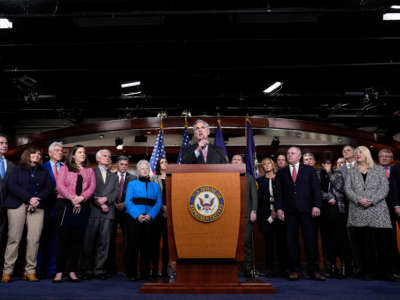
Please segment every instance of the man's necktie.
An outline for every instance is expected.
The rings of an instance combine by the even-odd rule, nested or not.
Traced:
[[[293,166],[292,174],[292,178],[293,182],[296,182],[297,175],[296,166]]]
[[[53,173],[55,180],[56,180],[58,175],[57,164],[54,164]]]
[[[205,147],[203,150],[202,148],[203,158],[204,158],[204,162],[207,163],[207,150]]]
[[[124,183],[125,179],[124,181],[125,174],[122,174],[121,172],[120,187],[120,191],[119,195],[118,202],[122,202],[122,197],[123,193]]]
[[[389,169],[388,167],[385,167],[385,174],[388,179],[389,179],[390,176]]]
[[[4,160],[1,156],[0,158],[0,175],[3,180],[5,176],[5,169]]]
[[[101,171],[103,179],[104,184],[106,181],[106,171],[103,167],[101,170]]]

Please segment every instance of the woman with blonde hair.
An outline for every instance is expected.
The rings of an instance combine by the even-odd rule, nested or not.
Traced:
[[[385,199],[389,191],[389,183],[385,175],[385,171],[382,167],[375,164],[367,147],[363,146],[358,146],[355,151],[356,165],[350,169],[345,181],[345,191],[346,195],[349,200],[349,213],[347,226],[352,229],[357,247],[360,251],[361,265],[361,275],[363,280],[379,279],[392,280],[389,246],[388,242],[390,239],[392,226],[390,220],[389,211]]]
[[[274,239],[277,246],[277,250],[280,272],[283,277],[287,267],[286,232],[285,223],[276,217],[274,196],[275,192],[275,162],[270,158],[264,158],[261,163],[260,174],[261,176],[257,179],[258,189],[257,224],[258,222],[259,231],[264,233],[264,248],[265,254],[266,276],[271,276],[273,272],[274,253],[273,248]]]

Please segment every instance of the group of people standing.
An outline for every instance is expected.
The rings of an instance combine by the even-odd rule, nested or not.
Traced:
[[[298,280],[302,274],[299,263],[298,236],[300,227],[302,232],[308,272],[310,279],[323,281],[328,276],[334,278],[358,277],[365,280],[377,279],[393,281],[400,281],[400,257],[397,245],[396,222],[400,222],[400,201],[398,190],[400,179],[400,163],[392,167],[393,153],[388,149],[383,149],[378,153],[379,164],[375,163],[368,148],[362,145],[355,149],[351,146],[344,146],[343,157],[337,160],[337,168],[333,168],[334,162],[330,159],[321,159],[321,168],[315,168],[316,160],[312,153],[301,154],[299,147],[289,147],[286,157],[288,162],[284,163],[285,155],[278,155],[278,167],[275,173],[274,162],[268,157],[261,162],[261,177],[257,179],[258,185],[258,200],[257,219],[260,231],[264,232],[266,265],[268,272],[272,271],[274,253],[272,243],[276,243],[279,265],[279,271],[290,280]],[[317,244],[319,235],[322,243],[324,272],[319,271],[320,260]]]
[[[96,153],[97,167],[89,168],[84,145],[74,145],[63,162],[63,144],[54,141],[49,147],[50,160],[42,165],[42,154],[39,148],[29,147],[23,152],[19,165],[15,165],[4,157],[8,149],[7,137],[0,133],[0,194],[1,198],[0,231],[0,257],[4,259],[1,282],[10,282],[18,258],[26,224],[26,246],[24,278],[32,282],[38,281],[37,273],[52,276],[54,284],[62,282],[64,273],[71,282],[94,278],[105,279],[116,270],[116,232],[118,224],[122,229],[125,273],[130,280],[147,279],[151,277],[168,276],[167,213],[165,180],[168,163],[165,157],[157,161],[156,176],[151,176],[149,161],[141,160],[136,164],[136,176],[128,172],[128,157],[118,157],[117,172],[111,172],[111,152],[105,148]],[[308,274],[311,279],[323,281],[327,275],[336,278],[355,276],[366,279],[400,280],[400,255],[397,247],[396,222],[400,222],[400,163],[392,168],[393,154],[388,148],[379,151],[379,165],[375,163],[368,148],[345,146],[335,168],[332,159],[321,159],[321,168],[317,168],[313,153],[302,154],[299,147],[290,147],[286,154],[277,155],[276,164],[270,157],[264,158],[259,166],[260,175],[257,179],[247,173],[245,249],[244,268],[246,275],[254,275],[253,223],[257,223],[259,231],[264,233],[266,276],[274,274],[274,253],[277,253],[279,273],[292,281],[301,278],[299,247],[299,228],[302,234]],[[196,143],[183,149],[182,164],[221,164],[229,163],[223,149],[207,141],[210,131],[207,122],[198,119],[192,127]],[[319,233],[322,244],[325,274],[318,268],[321,263],[317,245]],[[234,154],[230,163],[243,164],[243,156]],[[159,275],[160,242],[162,237],[162,269]]]
[[[96,154],[97,167],[90,169],[84,145],[73,145],[63,163],[63,143],[55,142],[48,147],[50,160],[42,164],[42,154],[40,149],[34,146],[25,149],[17,167],[3,156],[8,150],[8,141],[6,135],[0,134],[1,208],[0,224],[1,236],[0,245],[4,259],[1,282],[5,283],[10,282],[18,259],[25,257],[23,279],[32,282],[37,282],[41,276],[52,278],[54,283],[62,283],[65,275],[70,282],[78,282],[94,278],[104,280],[116,272],[116,238],[117,224],[122,228],[125,266],[125,271],[130,280],[147,279],[151,277],[167,276],[168,256],[166,233],[165,177],[167,164],[166,158],[160,160],[157,167],[158,175],[150,177],[150,166],[148,161],[142,160],[137,163],[137,176],[127,172],[129,161],[126,156],[119,156],[116,173],[111,171],[112,164],[110,151],[106,149],[99,150]],[[162,274],[158,273],[161,235],[164,240],[163,251]],[[137,262],[140,254],[140,277],[137,272]]]

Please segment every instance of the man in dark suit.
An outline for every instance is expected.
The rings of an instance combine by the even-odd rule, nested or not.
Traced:
[[[119,225],[122,230],[123,238],[123,256],[125,262],[126,250],[126,224],[125,220],[126,216],[125,202],[126,190],[129,182],[137,179],[136,175],[133,175],[128,172],[129,161],[128,157],[124,156],[119,156],[117,164],[117,171],[116,173],[118,177],[120,190],[118,197],[114,203],[115,207],[115,220],[113,225],[109,255],[107,265],[108,272],[110,275],[115,274],[117,270],[116,261],[116,236],[117,230]]]
[[[111,155],[110,151],[106,149],[101,149],[96,154],[96,158],[98,165],[94,170],[96,181],[96,189],[94,194],[94,198],[90,200],[90,215],[84,238],[84,257],[83,268],[85,272],[83,276],[84,279],[90,279],[94,274],[95,278],[104,280],[107,279],[105,266],[109,253],[109,248],[111,240],[111,234],[113,223],[115,216],[115,201],[117,200],[120,190],[119,185],[118,176],[107,168],[111,163]],[[94,253],[96,253],[96,257],[94,260]]]
[[[400,271],[400,255],[398,250],[397,241],[397,234],[396,221],[398,221],[399,217],[396,213],[395,209],[396,203],[399,205],[399,194],[398,185],[400,178],[398,178],[398,170],[399,166],[391,167],[393,160],[393,152],[389,149],[381,149],[378,154],[379,163],[385,170],[385,174],[389,181],[389,193],[386,198],[386,202],[389,209],[390,216],[393,229],[392,240],[390,241],[390,245],[392,258],[392,262],[393,272],[395,279],[399,279]]]
[[[5,158],[5,154],[7,153],[8,149],[8,140],[5,134],[0,133],[0,273],[2,273],[4,262],[4,257],[7,240],[7,209],[3,206],[6,196],[6,181],[10,174],[14,170],[15,166],[12,162]]]
[[[320,184],[314,168],[306,165],[300,164],[301,154],[301,150],[297,147],[289,147],[287,155],[288,166],[279,170],[276,176],[276,193],[275,197],[277,213],[279,220],[286,221],[287,229],[289,275],[288,280],[299,280],[299,263],[298,236],[299,226],[301,225],[302,229],[305,251],[307,257],[308,269],[311,278],[315,280],[326,280],[318,271],[318,264],[317,247],[312,217],[318,217],[320,214],[321,201]]]
[[[40,244],[37,261],[37,268],[36,266],[37,274],[41,277],[46,277],[53,278],[56,272],[56,244],[57,226],[54,214],[55,210],[55,206],[57,198],[56,183],[57,176],[60,169],[63,165],[62,161],[63,157],[63,144],[60,142],[53,142],[48,149],[50,160],[44,163],[43,166],[50,174],[53,189],[47,200],[48,205],[45,209],[44,221]]]
[[[223,164],[228,163],[224,153],[223,149],[213,144],[209,144],[208,137],[210,133],[209,126],[205,121],[201,120],[197,120],[193,126],[194,136],[197,141],[196,143],[187,147],[183,150],[182,159],[182,164]]]

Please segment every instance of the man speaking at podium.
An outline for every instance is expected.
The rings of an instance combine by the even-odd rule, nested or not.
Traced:
[[[184,148],[182,156],[182,164],[223,164],[228,163],[224,153],[223,149],[213,144],[210,144],[208,140],[209,132],[210,134],[209,125],[205,121],[201,120],[197,120],[193,126],[194,136],[197,141],[196,143],[185,148]]]

